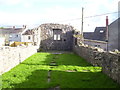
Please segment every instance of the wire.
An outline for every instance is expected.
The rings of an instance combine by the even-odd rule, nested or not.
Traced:
[[[119,13],[120,11],[116,12],[106,13],[103,14],[90,16],[84,17],[83,18],[90,18],[102,16],[110,14]],[[76,19],[72,19],[60,21],[57,22],[62,22],[69,21],[78,20],[83,19],[81,18],[74,18]]]
[[[117,12],[111,12],[113,13],[108,13],[97,15],[85,17],[83,18],[90,18],[95,17],[102,16],[110,14],[119,13]]]

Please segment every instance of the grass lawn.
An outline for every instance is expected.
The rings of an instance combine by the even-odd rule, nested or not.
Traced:
[[[88,63],[83,59],[77,55],[71,53],[67,54],[62,54],[56,55],[58,54],[44,53],[36,53],[24,61],[20,64],[15,67],[2,75],[2,88],[53,88],[57,86],[58,86],[61,88],[120,88],[120,86],[111,79],[101,72],[102,67],[94,67]],[[50,76],[48,76],[48,72],[51,71],[50,74]],[[48,84],[48,78],[50,78],[50,82]]]

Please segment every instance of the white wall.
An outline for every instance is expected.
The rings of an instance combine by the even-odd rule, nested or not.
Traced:
[[[31,35],[22,35],[21,38],[21,42],[33,42],[33,36]],[[31,39],[28,38],[29,36],[30,38]]]
[[[5,38],[1,37],[0,38],[0,46],[4,46],[5,44]]]
[[[36,30],[35,28],[35,34],[34,43],[35,41],[38,47],[39,48],[40,48],[40,44],[41,40],[40,36],[41,32],[41,28],[39,26]]]

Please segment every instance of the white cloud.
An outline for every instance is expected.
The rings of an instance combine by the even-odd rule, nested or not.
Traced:
[[[10,24],[21,25],[25,24],[30,25],[34,24],[49,23],[49,22],[58,23],[56,22],[61,23],[70,24],[74,26],[80,30],[81,28],[81,19],[75,20],[70,20],[72,19],[81,18],[81,8],[83,5],[84,9],[84,16],[90,16],[98,14],[98,15],[104,13],[110,12],[114,12],[117,11],[118,0],[106,0],[102,1],[94,0],[85,0],[80,2],[80,0],[69,0],[71,1],[65,0],[44,0],[41,2],[48,2],[46,3],[53,2],[68,2],[69,5],[69,2],[73,2],[80,3],[80,6],[81,7],[73,7],[69,8],[64,6],[55,6],[39,9],[43,11],[39,11],[35,13],[31,12],[32,13],[23,12],[25,13],[18,12],[20,13],[16,13],[14,12],[10,13],[3,11],[5,12],[0,12],[1,17],[0,18],[0,24]],[[107,16],[103,16],[101,17],[97,17],[88,19],[84,19],[84,31],[93,31],[96,26],[105,26],[105,17]],[[20,3],[26,8],[28,8],[33,7],[34,9],[35,3],[39,2],[40,4],[40,0],[0,0],[0,3],[3,4],[3,3],[9,5],[21,4]],[[115,19],[114,15],[109,15],[110,21],[111,22]],[[63,21],[65,22],[60,22]],[[81,3],[82,2],[82,5]]]
[[[0,3],[4,5],[13,5],[18,4],[24,1],[25,0],[0,0]]]

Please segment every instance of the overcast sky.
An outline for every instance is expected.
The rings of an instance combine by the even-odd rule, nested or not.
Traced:
[[[106,13],[109,13],[118,11],[118,1],[120,0],[0,0],[0,26],[7,25],[5,26],[16,25],[21,26],[24,24],[29,26],[30,27],[35,27],[41,25],[39,24],[48,23],[56,23],[65,24],[69,24],[73,26],[77,29],[80,30],[81,26],[81,10],[83,6],[84,8],[84,17],[98,15]],[[106,15],[102,16],[89,18],[85,18],[84,21],[84,31],[94,31],[95,27],[98,26],[105,26],[105,21]],[[117,19],[118,14],[116,13],[112,13],[114,14],[108,14],[109,18],[109,24],[116,19]]]

